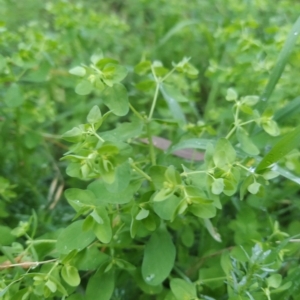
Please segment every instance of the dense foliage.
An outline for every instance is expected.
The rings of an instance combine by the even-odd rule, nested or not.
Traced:
[[[275,2],[269,0],[249,1],[110,0],[106,1],[76,1],[1,0],[0,21],[0,123],[1,135],[0,162],[0,299],[9,300],[65,299],[76,300],[157,299],[161,300],[206,299],[300,299],[299,236],[300,205],[298,199],[300,179],[299,143],[300,87],[298,83],[300,65],[298,36],[300,24],[297,14],[300,4],[290,0]]]

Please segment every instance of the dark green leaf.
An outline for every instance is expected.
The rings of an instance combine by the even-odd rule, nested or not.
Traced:
[[[163,282],[167,278],[173,267],[175,260],[176,250],[171,238],[170,234],[165,230],[160,229],[152,234],[152,235],[148,242],[146,243],[142,265],[142,274],[144,281],[150,285],[157,285]]]
[[[102,98],[104,102],[113,113],[118,116],[123,116],[127,114],[129,109],[128,96],[126,88],[122,85],[122,84],[118,83],[113,85],[113,87],[107,87],[104,91],[102,95]]]
[[[93,300],[97,299],[106,300],[110,300],[114,290],[115,282],[114,273],[111,271],[104,273],[100,268],[99,271],[90,278],[87,285],[86,292],[85,300]]]
[[[85,232],[82,230],[83,220],[79,220],[74,222],[70,225],[64,229],[62,231],[58,237],[56,245],[56,248],[59,253],[66,254],[75,249],[79,251],[83,249],[89,245],[95,238],[95,234],[91,231]]]

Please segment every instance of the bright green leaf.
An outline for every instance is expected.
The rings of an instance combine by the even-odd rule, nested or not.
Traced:
[[[178,278],[173,278],[170,283],[171,290],[177,300],[192,300],[197,298],[196,286],[193,284],[182,279]]]
[[[78,66],[76,67],[75,67],[69,70],[69,72],[70,74],[82,77],[85,76],[86,72],[85,68],[83,67]]]
[[[66,283],[67,283],[71,286],[75,286],[74,287],[79,285],[81,280],[77,269],[73,266],[69,265],[65,265],[62,267],[61,274],[62,278],[64,279]]]
[[[75,92],[80,95],[87,95],[91,93],[93,89],[93,87],[92,83],[88,80],[83,80],[79,82],[75,88]]]

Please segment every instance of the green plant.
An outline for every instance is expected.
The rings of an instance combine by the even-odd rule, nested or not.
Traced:
[[[298,20],[292,29],[277,62],[269,62],[267,70],[274,66],[266,85],[266,69],[262,68],[251,78],[250,62],[258,51],[276,51],[282,44],[283,29],[276,43],[265,43],[268,35],[258,34],[255,30],[257,23],[250,18],[241,21],[240,14],[248,5],[230,1],[231,11],[215,0],[214,5],[223,12],[224,22],[217,32],[219,39],[213,40],[209,30],[194,20],[176,24],[181,15],[174,1],[158,11],[158,15],[167,14],[166,22],[153,25],[157,33],[165,26],[171,27],[154,50],[149,46],[146,52],[155,53],[160,60],[152,61],[144,58],[134,67],[121,65],[116,58],[105,57],[100,50],[95,51],[93,43],[101,42],[105,54],[112,44],[111,54],[129,48],[129,41],[137,43],[137,52],[124,51],[130,63],[139,59],[141,45],[138,37],[130,36],[126,42],[122,40],[122,33],[146,25],[138,17],[128,24],[115,13],[111,19],[102,12],[99,16],[83,5],[64,1],[54,1],[45,6],[45,11],[54,18],[44,28],[53,26],[56,34],[47,36],[33,21],[26,32],[29,43],[22,43],[18,33],[5,32],[5,55],[0,59],[6,91],[3,106],[2,141],[11,136],[17,137],[0,150],[5,162],[0,183],[0,218],[5,222],[0,228],[0,299],[166,299],[298,299],[299,289],[299,224],[298,183],[299,165],[297,148],[300,128],[289,116],[297,116],[299,100],[282,101],[277,93],[269,106],[273,89],[278,86],[289,95],[297,95],[297,88],[288,89],[295,81],[293,70],[287,69],[288,79],[278,82],[286,63],[296,64],[295,54],[290,58],[300,26]],[[169,44],[169,40],[186,37],[186,41],[203,31],[213,53],[208,54],[205,48],[200,54],[210,59],[204,69],[198,57],[171,63],[169,56],[192,52],[182,43]],[[123,10],[125,16],[133,16],[141,4],[126,9],[117,1],[109,1],[104,11]],[[156,2],[144,1],[149,20],[155,19]],[[197,102],[203,88],[208,89],[208,104]],[[112,31],[120,42],[119,49],[109,37]],[[58,202],[65,185],[66,204]],[[234,60],[243,64],[232,69],[226,67]],[[94,28],[99,23],[103,32],[103,41]],[[72,144],[64,145],[57,134],[66,131],[61,138]],[[224,47],[233,49],[233,55],[223,52]],[[248,30],[239,35],[240,23]],[[19,45],[15,53],[9,54],[15,44]],[[60,168],[66,168],[67,178],[61,173]],[[234,22],[227,22],[227,16],[234,16]],[[62,150],[68,150],[58,163]],[[198,3],[192,3],[187,9],[192,10]],[[82,27],[81,35],[73,34]],[[263,10],[267,0],[258,8]],[[245,78],[249,78],[249,85],[245,84]],[[203,82],[212,80],[206,87]],[[53,102],[49,94],[60,104]],[[197,79],[201,77],[200,89]],[[7,218],[15,212],[14,218]],[[190,32],[188,26],[194,26]]]

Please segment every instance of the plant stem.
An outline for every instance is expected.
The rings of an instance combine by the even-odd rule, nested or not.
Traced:
[[[143,171],[139,168],[133,163],[131,163],[131,167],[137,172],[148,180],[151,181],[152,181],[151,177],[150,177]]]
[[[157,82],[156,87],[155,93],[153,99],[151,108],[148,118],[149,122],[152,118],[153,114],[156,104],[158,96],[158,95],[160,84],[161,83]]]
[[[150,127],[150,123],[148,122],[147,121],[146,125],[148,141],[149,141],[149,152],[152,165],[156,165],[156,160],[155,151],[152,139],[151,131]]]
[[[129,106],[130,108],[136,116],[140,119],[144,121],[145,120],[139,112],[129,103]]]
[[[105,142],[104,138],[103,140],[95,131],[93,132],[94,136],[96,136],[101,142]]]

